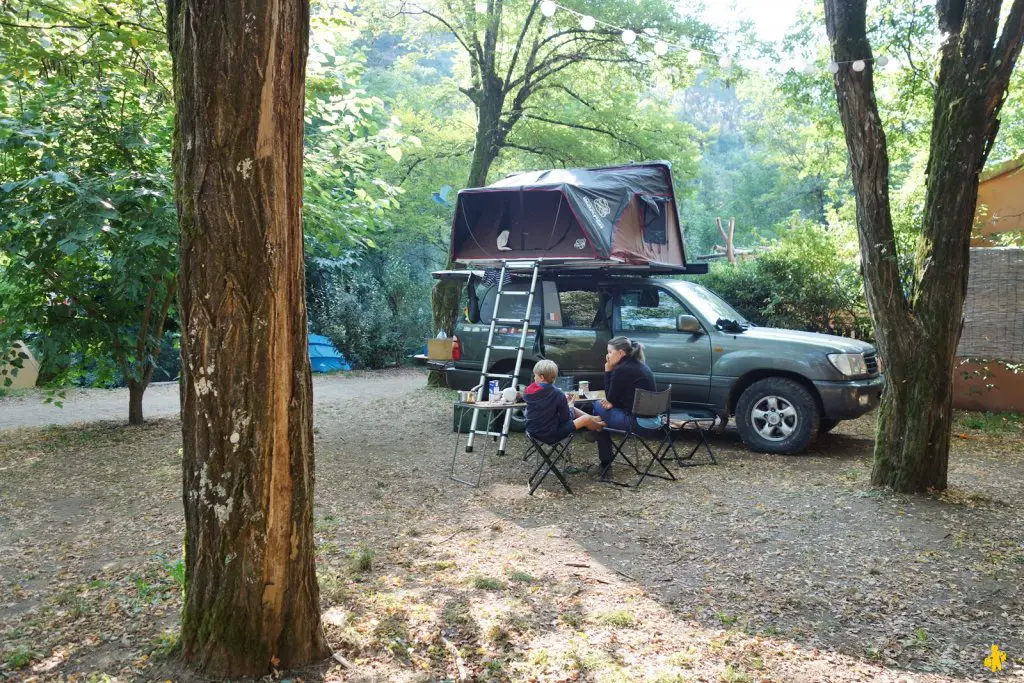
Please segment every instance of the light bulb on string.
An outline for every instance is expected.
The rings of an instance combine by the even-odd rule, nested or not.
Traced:
[[[689,64],[695,66],[700,64],[702,56],[700,52],[696,50],[690,50],[687,56],[687,60]]]
[[[593,30],[596,25],[596,21],[594,17],[589,15],[583,15],[580,20],[580,25],[583,30],[588,31]]]
[[[857,60],[851,63],[851,67],[853,71],[858,72],[862,72],[866,69],[866,64],[864,60]]]
[[[828,68],[827,66],[829,72],[834,75],[839,72],[840,66],[837,62],[834,61],[829,63]]]
[[[658,57],[663,56],[667,54],[669,47],[667,43],[663,40],[659,40],[655,42],[654,48],[654,52]]]
[[[541,4],[540,8],[542,14],[546,17],[552,17],[556,13],[557,7],[556,3],[551,0],[545,0]]]
[[[622,32],[621,37],[622,42],[626,45],[632,45],[636,41],[637,35],[632,29],[627,29]]]
[[[875,59],[875,63],[878,68],[884,68],[889,63],[889,59],[885,55],[881,55]]]
[[[719,66],[724,69],[729,69],[733,64],[731,57],[724,55],[719,58]]]
[[[486,2],[475,2],[475,9],[476,13],[481,14],[486,14],[488,10],[488,6]]]

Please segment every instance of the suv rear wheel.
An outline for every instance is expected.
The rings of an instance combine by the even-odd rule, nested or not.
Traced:
[[[792,454],[801,452],[817,437],[820,421],[820,411],[814,396],[802,385],[794,380],[778,377],[771,377],[757,381],[744,390],[737,403],[736,414],[737,427],[745,444],[751,449],[767,453]]]

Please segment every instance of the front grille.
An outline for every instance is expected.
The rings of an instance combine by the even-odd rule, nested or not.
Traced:
[[[864,354],[864,358],[868,373],[873,376],[878,374],[878,369],[877,356],[876,352],[869,352]]]

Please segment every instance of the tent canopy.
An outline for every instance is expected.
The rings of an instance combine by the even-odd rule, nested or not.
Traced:
[[[458,195],[452,233],[452,252],[454,260],[463,264],[481,266],[509,259],[554,259],[568,265],[591,266],[626,265],[687,267],[669,163],[662,161],[594,169],[559,169],[527,172],[511,175],[486,187],[461,190]]]
[[[340,351],[338,351],[327,337],[320,335],[308,334],[308,346],[311,364],[311,371],[316,372],[346,371],[351,370],[351,366]]]

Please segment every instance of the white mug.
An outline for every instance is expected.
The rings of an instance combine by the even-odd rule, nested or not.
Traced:
[[[509,404],[514,403],[516,396],[517,392],[514,387],[509,387],[502,390],[501,395],[502,401]]]

